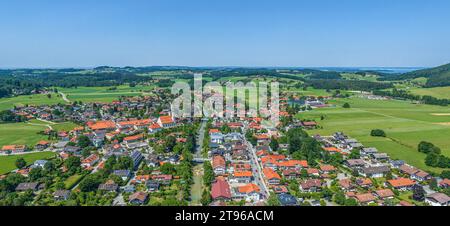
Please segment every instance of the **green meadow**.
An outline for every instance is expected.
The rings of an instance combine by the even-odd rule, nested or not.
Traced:
[[[446,86],[448,87],[444,87],[426,88],[414,88],[410,89],[411,93],[417,95],[425,96],[426,95],[431,96],[442,99],[450,99],[450,86]]]
[[[34,146],[38,142],[42,140],[47,140],[49,136],[39,134],[40,131],[43,131],[48,128],[47,125],[50,125],[54,129],[58,131],[69,131],[78,126],[71,122],[57,123],[53,124],[49,124],[36,120],[30,120],[29,122],[23,123],[14,123],[0,124],[0,147],[4,145],[8,145],[15,144],[21,145]]]
[[[56,154],[52,152],[36,152],[38,153],[33,153],[20,155],[0,156],[0,175],[3,174],[7,173],[15,169],[16,169],[15,162],[18,158],[23,157],[27,164],[31,164],[35,162],[34,161],[43,159],[47,159],[52,158]]]
[[[116,100],[121,96],[137,96],[142,95],[149,91],[153,90],[154,86],[136,85],[135,87],[131,87],[127,85],[120,85],[122,86],[110,87],[88,87],[66,88],[58,88],[59,91],[64,93],[70,101],[95,102],[102,102],[107,103]]]
[[[5,110],[13,108],[15,106],[36,105],[36,106],[41,105],[51,105],[60,103],[64,103],[63,99],[57,94],[52,93],[50,98],[48,98],[48,96],[44,94],[26,95],[14,97],[6,98],[1,98],[0,101],[0,110]]]
[[[287,90],[284,90],[284,92],[290,93],[294,93],[303,96],[331,96],[332,94],[327,92],[325,89],[315,89],[311,87],[309,87],[305,90],[302,88],[291,88]]]
[[[387,100],[383,101],[379,100],[370,100],[354,97],[345,99],[341,99],[330,102],[337,105],[335,108],[318,109],[308,112],[299,114],[297,117],[304,119],[313,119],[317,120],[322,128],[310,131],[311,134],[331,135],[333,132],[341,131],[357,139],[366,146],[372,146],[377,148],[382,152],[386,152],[394,159],[402,159],[415,166],[428,171],[439,173],[442,169],[429,167],[424,164],[425,155],[417,151],[417,146],[420,141],[429,141],[440,147],[445,155],[450,156],[450,121],[450,108],[437,106],[413,104],[407,101]],[[369,132],[373,129],[383,129],[387,134],[388,138],[371,137]],[[341,107],[346,101],[351,105],[351,109],[345,109]],[[324,120],[321,120],[321,116],[324,116]]]
[[[25,123],[9,123],[7,124],[0,124],[0,146],[7,145],[16,144],[20,145],[22,144],[30,146],[34,145],[41,140],[47,140],[48,136],[39,134],[37,133],[46,129],[46,125],[33,125]]]

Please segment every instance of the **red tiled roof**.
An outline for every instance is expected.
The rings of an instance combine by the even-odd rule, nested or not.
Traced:
[[[143,138],[143,134],[137,134],[139,135],[129,136],[124,138],[123,140],[126,141],[130,141],[139,140]]]
[[[17,149],[24,149],[25,147],[25,145],[6,145],[2,147],[2,151],[9,151]]]
[[[231,197],[231,193],[230,188],[228,183],[225,179],[219,178],[217,178],[216,183],[215,181],[212,185],[211,191],[211,195],[213,199],[222,198],[230,199]]]
[[[377,199],[370,193],[366,193],[364,194],[360,194],[356,195],[356,199],[360,202],[363,203],[375,201]]]
[[[226,165],[225,160],[222,156],[217,155],[213,157],[213,165],[212,163],[213,168],[223,167],[223,169]]]
[[[337,169],[333,166],[331,165],[321,165],[320,168],[322,171],[333,171]]]
[[[254,192],[260,193],[260,189],[258,185],[251,183],[249,184],[242,186],[239,187],[238,190],[240,193],[244,193],[248,194]]]
[[[162,124],[170,124],[174,123],[174,122],[171,116],[160,116],[160,118],[159,118]]]
[[[415,183],[416,182],[408,178],[396,178],[398,179],[388,180],[388,183],[392,185],[392,186],[396,188],[400,187],[404,187],[413,186]]]
[[[264,175],[268,180],[273,179],[281,179],[280,175],[272,169],[270,168],[264,168],[263,171]]]
[[[114,122],[112,121],[97,121],[99,122],[94,122],[88,123],[88,127],[93,130],[97,130],[110,129],[116,128],[116,126]]]
[[[388,189],[384,189],[380,190],[377,190],[375,193],[381,198],[393,197],[394,196],[394,192],[393,194],[392,190]]]
[[[237,171],[239,172],[234,172],[234,177],[252,177],[252,175],[253,175],[251,171]]]

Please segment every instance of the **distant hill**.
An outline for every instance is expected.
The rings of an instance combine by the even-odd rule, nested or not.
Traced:
[[[447,65],[438,66],[438,67],[420,70],[415,71],[401,74],[397,74],[389,76],[389,75],[382,78],[381,80],[398,80],[413,79],[422,77],[427,78],[427,81],[425,85],[427,87],[429,87],[450,86],[450,64],[445,64]]]

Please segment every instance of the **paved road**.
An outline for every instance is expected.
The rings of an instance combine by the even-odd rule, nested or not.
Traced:
[[[247,144],[251,153],[251,157],[250,161],[252,166],[253,172],[254,174],[258,175],[255,179],[256,182],[261,189],[264,196],[267,198],[270,196],[269,190],[264,179],[264,178],[261,165],[259,164],[258,159],[256,155],[256,150],[251,143],[247,141]]]

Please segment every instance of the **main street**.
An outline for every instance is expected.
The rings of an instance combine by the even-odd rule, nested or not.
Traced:
[[[246,140],[248,146],[251,153],[250,156],[251,157],[250,162],[253,170],[253,174],[258,176],[255,176],[255,180],[257,184],[261,189],[263,195],[266,200],[270,195],[268,187],[264,179],[262,168],[259,162],[256,154],[256,150],[250,142]]]

